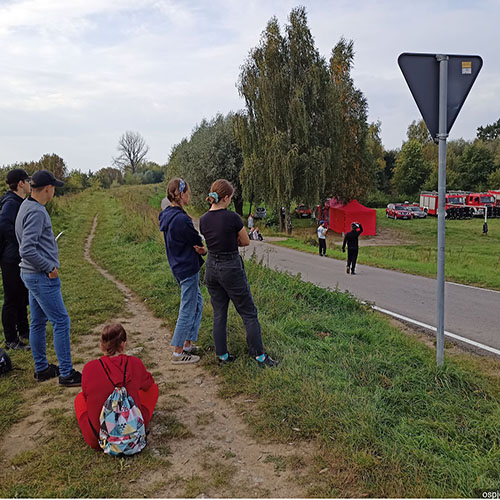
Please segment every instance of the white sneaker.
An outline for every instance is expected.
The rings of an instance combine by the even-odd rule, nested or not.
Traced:
[[[201,357],[188,353],[184,352],[179,356],[174,355],[176,354],[172,354],[171,362],[174,364],[190,364],[199,362],[200,358]]]

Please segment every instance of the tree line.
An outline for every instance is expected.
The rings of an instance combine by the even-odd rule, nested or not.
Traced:
[[[478,128],[476,138],[468,141],[463,139],[447,141],[447,190],[461,190],[478,192],[500,188],[500,119],[496,123]],[[415,198],[421,190],[437,190],[438,184],[438,147],[432,139],[423,121],[414,122],[408,127],[407,138],[400,150],[391,153],[393,162],[392,177],[390,184],[391,190],[389,194],[396,195],[402,198]]]
[[[38,161],[18,162],[0,167],[0,193],[6,192],[7,188],[5,181],[8,171],[17,168],[25,169],[31,176],[35,171],[42,169],[48,170],[65,182],[64,187],[57,189],[57,195],[81,191],[88,188],[102,188],[106,189],[125,184],[149,184],[162,182],[165,174],[165,165],[160,165],[147,159],[148,147],[143,137],[137,132],[126,131],[119,139],[117,149],[119,154],[111,160],[112,166],[104,167],[95,172],[89,171],[85,173],[77,169],[69,170],[64,159],[55,153],[43,155]]]
[[[93,172],[68,171],[64,160],[56,154],[46,154],[37,162],[18,163],[0,168],[0,179],[11,168],[24,168],[30,173],[44,167],[66,182],[62,192],[71,192],[91,187],[107,188],[123,184],[155,183],[180,175],[191,183],[194,204],[203,206],[212,181],[218,178],[228,178],[236,187],[234,199],[235,210],[242,215],[244,199],[252,205],[263,203],[275,212],[289,215],[295,202],[313,206],[333,197],[345,202],[355,198],[369,206],[383,206],[391,201],[417,200],[420,190],[437,190],[438,150],[422,120],[408,125],[407,138],[399,149],[386,150],[381,141],[381,122],[368,123],[368,103],[362,91],[356,87],[351,75],[355,55],[353,42],[341,37],[327,59],[319,53],[308,25],[305,7],[298,7],[291,10],[286,26],[281,27],[275,17],[269,20],[256,47],[252,48],[243,62],[236,87],[245,104],[244,109],[204,120],[195,126],[191,134],[173,147],[165,164],[161,165],[148,160],[149,146],[138,132],[126,131],[118,140],[117,153],[110,165]],[[495,123],[478,127],[476,139],[448,141],[447,168],[447,189],[478,191],[500,187],[500,119]]]
[[[288,216],[294,202],[317,203],[328,197],[334,196],[344,201],[365,195],[376,176],[370,138],[370,127],[367,122],[367,102],[362,92],[355,87],[351,74],[354,58],[354,42],[341,38],[327,59],[319,53],[308,25],[305,7],[297,7],[291,11],[283,30],[275,17],[271,18],[262,34],[258,45],[250,51],[242,66],[237,85],[238,91],[245,101],[245,109],[203,121],[195,127],[190,138],[185,138],[173,148],[167,166],[167,175],[183,175],[190,180],[195,201],[202,202],[212,181],[219,177],[227,177],[236,187],[235,210],[241,213],[243,198],[252,204],[264,202],[276,211],[283,210]]]

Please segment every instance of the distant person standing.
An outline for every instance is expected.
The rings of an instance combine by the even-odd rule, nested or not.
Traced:
[[[21,278],[19,264],[20,260],[18,243],[15,232],[15,220],[20,207],[25,197],[30,193],[31,187],[29,183],[30,177],[24,169],[14,169],[7,173],[6,181],[10,189],[0,200],[0,263],[2,275],[4,295],[4,301],[2,309],[2,321],[7,349],[26,350],[31,348],[21,340],[29,340],[29,327],[27,311],[28,301],[28,292]]]
[[[263,236],[259,230],[259,228],[257,227],[253,228],[255,229],[253,236],[253,239],[259,241],[263,241]]]
[[[16,219],[15,230],[19,246],[21,277],[29,292],[29,300],[31,316],[30,341],[35,367],[35,379],[40,382],[59,376],[59,385],[68,387],[81,386],[81,373],[74,370],[71,359],[70,336],[70,319],[65,307],[61,292],[61,283],[58,274],[59,261],[57,244],[53,231],[50,217],[45,207],[54,197],[56,186],[64,186],[63,182],[56,179],[52,173],[46,170],[41,170],[32,175],[32,193],[21,205]],[[46,352],[46,324],[49,320],[53,327],[53,338],[55,350],[60,367],[48,363]]]
[[[328,230],[327,225],[325,221],[320,221],[320,225],[318,227],[317,231],[319,247],[319,256],[325,256],[326,254],[326,234]]]
[[[346,234],[343,242],[342,251],[345,252],[346,244],[348,249],[347,262],[346,273],[349,274],[356,275],[355,270],[358,253],[358,241],[359,237],[363,231],[362,224],[354,222],[351,225],[351,231]]]
[[[254,227],[254,220],[253,215],[251,212],[248,218],[247,223],[249,231],[250,233]]]

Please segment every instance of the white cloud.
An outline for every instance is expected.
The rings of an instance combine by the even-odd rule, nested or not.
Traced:
[[[243,62],[250,49],[255,46],[270,17],[276,15],[281,25],[285,25],[290,10],[298,3],[294,0],[204,1],[142,0],[18,0],[0,4],[0,112],[0,163],[39,158],[44,152],[59,152],[73,169],[96,169],[106,165],[114,154],[118,137],[127,129],[139,131],[151,146],[151,160],[165,162],[172,145],[182,140],[202,118],[238,109],[243,106],[235,85]],[[306,5],[310,27],[320,52],[327,58],[341,36],[354,40],[356,54],[353,74],[356,84],[365,94],[369,102],[370,119],[382,121],[382,136],[386,147],[398,147],[404,138],[408,124],[420,116],[397,65],[397,56],[404,51],[422,52],[475,53],[483,56],[485,65],[453,128],[452,135],[459,134],[468,139],[474,138],[476,127],[498,120],[498,109],[495,105],[500,88],[500,66],[494,42],[500,8],[494,1],[444,1],[398,2],[394,0],[344,1],[315,0]]]

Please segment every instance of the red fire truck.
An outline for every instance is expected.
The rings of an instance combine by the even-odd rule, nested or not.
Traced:
[[[450,192],[446,194],[445,205],[446,217],[450,219],[460,219],[469,218],[473,216],[474,209],[466,205],[466,197],[467,193],[461,192]],[[420,208],[430,215],[438,215],[438,194],[435,190],[431,192],[421,192],[420,197],[420,202],[419,204]]]
[[[489,190],[487,193],[495,198],[495,204],[498,206],[500,206],[500,190]]]
[[[500,216],[500,207],[496,206],[496,200],[494,195],[489,192],[487,193],[468,193],[466,199],[467,205],[472,207],[474,211],[474,216],[479,216],[484,217],[486,209],[488,213],[488,217],[495,217]]]

